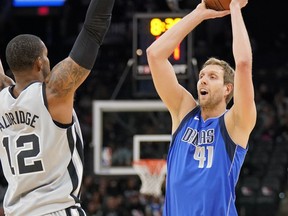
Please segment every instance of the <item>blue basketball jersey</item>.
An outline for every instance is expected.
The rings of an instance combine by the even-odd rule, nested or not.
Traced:
[[[165,202],[163,212],[163,216],[237,216],[235,204],[235,188],[239,175],[247,150],[234,143],[229,136],[224,123],[224,114],[218,117],[208,119],[204,121],[201,116],[200,107],[198,106],[189,113],[185,117],[173,135],[172,140],[167,159],[167,167],[166,190]]]

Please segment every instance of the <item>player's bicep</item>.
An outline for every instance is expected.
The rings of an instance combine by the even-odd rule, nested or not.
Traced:
[[[89,74],[90,70],[88,70],[80,66],[76,63],[69,57],[67,57],[67,58],[56,65],[53,69],[50,76],[47,80],[46,85],[47,85],[47,89],[50,90],[50,93],[57,97],[61,98],[66,97],[70,95],[74,95],[75,91],[79,87]]]
[[[256,109],[254,95],[254,90],[251,72],[250,71],[252,70],[243,70],[243,69],[240,71],[236,71],[235,76],[235,84],[234,95],[233,116],[235,124],[244,129],[247,128],[247,130],[252,130],[255,124],[256,120]]]

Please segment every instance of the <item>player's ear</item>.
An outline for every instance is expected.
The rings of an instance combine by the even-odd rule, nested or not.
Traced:
[[[43,66],[43,61],[41,57],[40,56],[35,60],[34,67],[38,70],[36,71],[41,71],[41,70]]]
[[[225,88],[225,94],[228,95],[232,92],[234,87],[232,83],[229,83],[225,85],[226,90]]]

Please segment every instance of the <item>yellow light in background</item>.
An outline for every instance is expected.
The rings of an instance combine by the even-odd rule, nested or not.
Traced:
[[[154,36],[156,41],[160,36],[160,35],[173,26],[182,19],[180,18],[175,18],[167,17],[169,18],[165,18],[163,22],[160,18],[152,18],[150,22],[150,33]],[[172,55],[174,60],[180,60],[181,55],[180,44],[179,44],[174,51]]]
[[[166,18],[165,21],[166,25],[165,26],[166,30],[170,29],[171,27],[175,25],[175,24],[181,20],[181,18]]]
[[[152,20],[151,18],[150,25],[150,33],[154,36],[158,36],[162,34],[163,31],[164,33],[165,29],[165,24],[158,18],[153,18]]]
[[[171,18],[167,17],[169,18],[165,18],[165,21],[160,20],[162,19],[156,18],[152,18],[150,22],[150,33],[154,36],[159,36],[167,30],[171,28],[174,25],[182,19],[180,18]]]

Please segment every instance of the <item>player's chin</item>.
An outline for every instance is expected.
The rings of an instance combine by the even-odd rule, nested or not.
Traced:
[[[202,96],[201,98],[201,96],[198,98],[199,102],[200,107],[201,106],[205,106],[207,104],[207,100]]]

